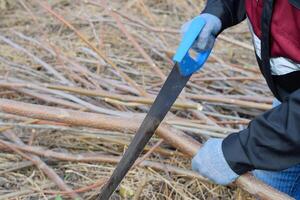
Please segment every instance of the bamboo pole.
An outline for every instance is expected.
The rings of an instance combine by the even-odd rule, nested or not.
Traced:
[[[0,111],[4,112],[28,117],[38,119],[60,122],[72,125],[82,126],[122,132],[127,131],[133,132],[138,129],[142,119],[140,117],[132,118],[111,117],[111,116],[63,109],[25,103],[14,101],[12,100],[0,99]],[[155,133],[160,137],[163,138],[165,141],[190,157],[194,156],[201,146],[202,145],[182,132],[162,124]],[[249,173],[239,177],[235,182],[237,185],[251,194],[260,198],[260,199],[277,200],[292,199],[291,197],[272,188],[266,185],[262,182],[256,179]]]

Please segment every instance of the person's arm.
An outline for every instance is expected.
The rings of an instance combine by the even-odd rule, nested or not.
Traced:
[[[225,185],[234,181],[238,176],[255,169],[259,169],[277,171],[288,168],[296,164],[300,163],[300,88],[293,93],[278,106],[257,117],[251,121],[247,129],[241,131],[230,135],[224,139],[209,139],[193,158],[192,163],[193,169],[216,183]]]
[[[229,165],[234,172],[240,175],[253,169],[257,169],[272,170],[276,171],[285,169],[294,165],[300,163],[300,88],[294,92],[280,105],[252,120],[247,129],[237,133],[232,134],[225,138],[222,144],[222,148],[224,156]]]
[[[202,12],[198,17],[200,17],[205,20],[206,24],[195,43],[194,42],[193,48],[196,52],[200,52],[208,50],[213,48],[214,43],[217,36],[223,30],[240,22],[244,20],[246,16],[244,5],[244,0],[208,0],[205,8]],[[181,33],[184,34],[188,29],[190,24],[192,20],[190,20],[183,25],[181,29]]]
[[[199,36],[193,47],[196,52],[206,51],[205,50],[213,48],[214,41],[217,36],[221,31],[242,21],[245,19],[246,15],[244,4],[244,0],[208,0],[207,4],[205,8],[200,16],[206,21],[206,24]],[[204,176],[210,179],[216,183],[225,185],[232,182],[237,178],[238,178],[239,174],[234,171],[228,163],[227,158],[231,159],[231,156],[225,158],[222,148],[223,140],[219,139],[209,139],[204,145],[197,153],[192,160],[192,167],[194,171],[197,171]],[[183,29],[188,26],[189,22],[187,22]],[[235,164],[233,161],[231,164]]]
[[[222,24],[222,28],[221,31],[227,28],[235,25],[241,22],[242,21],[246,18],[246,13],[245,9],[244,0],[208,0],[205,9],[201,12],[211,14],[217,17],[221,20]]]

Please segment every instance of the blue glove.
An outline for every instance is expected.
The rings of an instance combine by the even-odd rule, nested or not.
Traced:
[[[206,23],[198,38],[195,42],[192,48],[192,49],[198,53],[200,53],[200,52],[212,49],[216,38],[216,36],[219,32],[221,30],[222,24],[221,20],[217,17],[211,14],[208,14],[204,13],[206,14],[201,14],[200,17],[204,19],[206,22]],[[181,30],[181,34],[184,35],[184,34],[188,29],[193,19],[189,21],[182,25]]]
[[[193,158],[192,161],[192,169],[195,171],[199,172],[200,174],[216,183],[221,185],[225,185],[229,184],[238,178],[239,175],[234,172],[230,167],[224,157],[222,150],[222,143],[223,139],[209,139]]]

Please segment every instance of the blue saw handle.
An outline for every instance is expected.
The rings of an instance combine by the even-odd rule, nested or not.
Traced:
[[[187,31],[186,31],[178,48],[175,55],[174,54],[173,61],[176,63],[178,63],[179,67],[180,74],[184,76],[188,76],[192,74],[201,68],[207,59],[211,51],[212,50],[209,50],[202,52],[197,55],[195,59],[191,57],[189,51],[195,41],[198,37],[201,31],[205,25],[206,24],[205,20],[198,16],[198,17],[194,18],[191,23]]]

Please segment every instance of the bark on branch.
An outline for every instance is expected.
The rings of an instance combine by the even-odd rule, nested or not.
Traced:
[[[137,116],[136,119],[120,117],[113,117],[108,115],[104,115],[85,112],[56,108],[19,102],[11,100],[0,99],[0,111],[32,118],[60,122],[72,125],[97,128],[106,130],[126,132],[135,132],[139,127],[142,120],[140,116]],[[162,138],[168,143],[181,151],[191,157],[196,154],[201,145],[196,141],[182,132],[174,129],[162,124],[155,133]],[[292,199],[292,198],[266,185],[249,174],[245,174],[239,178],[236,182],[237,185],[251,194],[260,198],[261,199],[279,200],[288,199]]]

